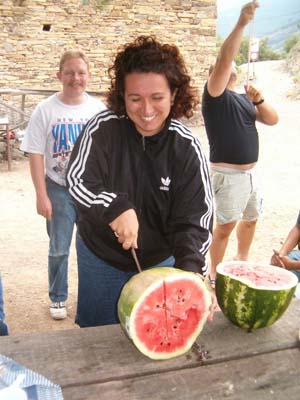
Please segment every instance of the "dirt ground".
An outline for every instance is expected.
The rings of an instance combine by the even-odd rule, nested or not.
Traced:
[[[12,171],[7,172],[7,164],[0,163],[0,267],[4,288],[4,298],[7,321],[12,335],[23,333],[75,328],[74,319],[76,311],[77,275],[76,256],[73,242],[70,255],[69,278],[69,298],[67,304],[68,318],[62,321],[55,321],[50,318],[47,279],[47,257],[48,241],[43,218],[37,215],[35,209],[35,195],[29,172],[28,160],[12,162]],[[258,223],[255,237],[251,250],[250,260],[268,264],[273,247],[277,249],[296,220],[299,208],[300,188],[298,182],[300,171],[299,145],[300,103],[290,100],[289,96],[293,90],[292,78],[284,72],[284,61],[270,61],[255,64],[255,76],[254,83],[263,90],[264,97],[277,109],[281,120],[275,127],[268,127],[258,124],[260,135],[260,153],[259,166],[262,177],[265,195],[265,213]],[[200,137],[204,150],[208,155],[206,138],[203,127],[194,128],[194,133]],[[235,238],[233,234],[225,259],[233,258],[235,250]]]

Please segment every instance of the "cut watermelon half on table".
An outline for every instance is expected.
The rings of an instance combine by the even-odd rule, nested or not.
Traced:
[[[216,292],[218,303],[225,316],[234,324],[242,328],[250,330],[270,326],[280,318],[288,307],[295,292],[298,281],[297,277],[291,272],[285,269],[270,265],[264,265],[242,261],[229,261],[220,263],[217,267]]]

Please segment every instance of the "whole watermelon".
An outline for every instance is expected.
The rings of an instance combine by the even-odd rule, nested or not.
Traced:
[[[234,324],[239,327],[250,330],[269,326],[279,319],[288,307],[295,292],[298,281],[296,276],[290,271],[277,267],[269,265],[260,265],[253,263],[238,261],[222,262],[217,266],[216,289],[216,296],[220,307],[226,317]]]
[[[146,270],[132,277],[123,288],[118,303],[118,312],[120,323],[137,348],[145,355],[153,359],[167,359],[181,355],[189,350],[200,333],[206,321],[211,303],[211,294],[200,276],[195,273],[169,267],[159,267]]]

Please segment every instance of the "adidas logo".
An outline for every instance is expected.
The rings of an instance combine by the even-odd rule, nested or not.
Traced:
[[[164,186],[160,186],[160,190],[169,191],[169,186],[171,182],[171,179],[169,177],[165,178],[163,178],[162,176],[161,181],[163,185]]]

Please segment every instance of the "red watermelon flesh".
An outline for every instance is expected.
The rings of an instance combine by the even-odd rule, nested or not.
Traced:
[[[261,289],[279,289],[290,288],[291,282],[291,276],[286,273],[286,270],[279,268],[267,268],[266,266],[258,265],[253,266],[251,263],[241,263],[237,262],[236,264],[230,263],[224,263],[223,271],[230,276],[234,277],[239,280],[250,286],[258,287]]]
[[[139,350],[150,358],[163,359],[175,357],[188,351],[201,331],[207,318],[211,301],[210,293],[200,277],[193,273],[164,267],[145,271],[135,277],[133,285],[129,281],[130,289],[124,287],[119,302],[119,316],[122,325],[126,327],[127,332]],[[131,298],[133,288],[143,286],[143,280],[147,287],[144,291]],[[150,284],[148,277],[142,276],[150,273],[153,280]],[[140,280],[139,285],[135,280]]]

